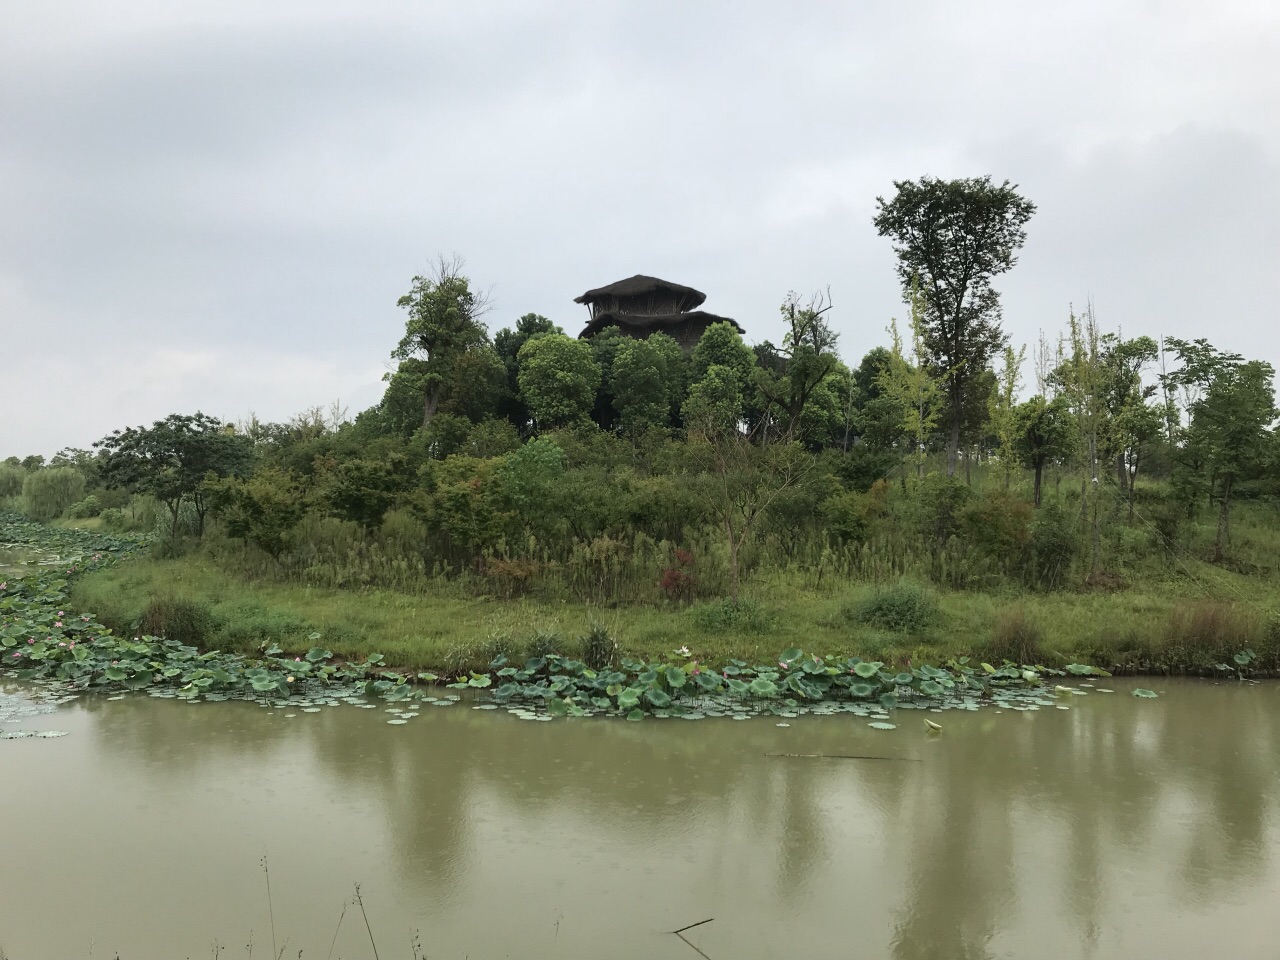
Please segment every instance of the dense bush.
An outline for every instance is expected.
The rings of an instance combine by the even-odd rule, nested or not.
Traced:
[[[845,608],[846,617],[858,623],[886,630],[915,634],[923,631],[934,624],[938,617],[938,603],[933,593],[921,585],[906,580],[883,589],[879,589],[863,599]]]
[[[1029,578],[1034,586],[1047,590],[1059,589],[1066,584],[1072,564],[1079,550],[1079,536],[1074,518],[1056,504],[1051,503],[1044,506],[1039,510],[1031,527],[1031,558],[1029,570]]]
[[[102,511],[102,503],[96,495],[90,495],[71,505],[66,512],[67,517],[73,519],[93,518],[99,516]]]

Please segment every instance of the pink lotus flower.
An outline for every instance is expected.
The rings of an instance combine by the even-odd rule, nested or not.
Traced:
[[[55,621],[54,627],[62,627],[63,623],[60,621]]]

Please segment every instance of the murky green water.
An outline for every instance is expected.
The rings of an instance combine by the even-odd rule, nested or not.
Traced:
[[[773,719],[524,722],[497,711],[427,707],[409,725],[387,726],[385,712],[344,707],[291,717],[244,703],[192,705],[141,697],[113,702],[83,699],[20,725],[70,731],[64,738],[0,741],[0,944],[11,959],[210,957],[219,942],[226,958],[271,955],[271,929],[261,856],[268,854],[277,939],[287,957],[324,958],[338,928],[334,957],[373,956],[359,911],[342,906],[359,880],[380,957],[410,957],[414,930],[431,958],[698,958],[671,930],[715,917],[686,936],[712,960],[764,958],[1265,958],[1280,953],[1280,686],[1161,682],[1159,701],[1132,698],[1129,683],[1109,681],[1116,693],[1070,698],[1070,711],[946,713],[941,736],[925,735],[921,713],[901,711],[897,731],[874,731],[856,717],[800,717],[781,729]],[[912,760],[835,760],[771,757],[771,753],[875,754]]]
[[[34,550],[22,546],[7,544],[0,544],[0,580],[21,576],[38,571],[36,564],[47,565],[57,560],[56,554]]]

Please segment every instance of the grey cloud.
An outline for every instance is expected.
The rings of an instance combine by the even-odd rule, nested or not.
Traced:
[[[1020,266],[1003,281],[1009,333],[1020,342],[1061,324],[1069,302],[1095,296],[1102,319],[1131,331],[1201,334],[1275,361],[1280,345],[1268,312],[1276,300],[1278,119],[1277,22],[1265,7],[1078,3],[1069,8],[999,2],[913,5],[713,3],[218,4],[198,12],[137,0],[117,6],[51,4],[0,14],[0,333],[6,406],[26,415],[0,429],[0,453],[87,443],[115,426],[198,406],[231,418],[251,409],[276,418],[344,392],[372,402],[402,319],[393,303],[437,252],[462,252],[475,281],[494,290],[496,327],[534,309],[575,331],[583,316],[570,299],[584,289],[641,270],[705,289],[709,308],[741,318],[753,338],[778,337],[777,306],[787,291],[831,286],[847,359],[882,341],[889,316],[902,313],[889,247],[869,226],[876,195],[891,192],[893,178],[990,174],[1019,182],[1039,207]],[[80,403],[77,383],[62,383],[63,399],[35,404],[51,358],[69,349],[84,367],[123,365],[137,388]],[[147,366],[180,355],[213,356],[232,371],[222,379],[200,366],[177,378]]]

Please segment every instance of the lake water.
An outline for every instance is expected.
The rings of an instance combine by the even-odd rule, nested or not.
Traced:
[[[855,716],[751,719],[522,721],[503,712],[426,705],[407,725],[387,725],[391,713],[345,706],[310,714],[242,703],[192,704],[140,696],[114,701],[88,697],[5,727],[66,730],[62,738],[0,740],[0,945],[11,960],[213,957],[271,956],[271,918],[261,858],[268,856],[276,941],[286,957],[323,958],[349,958],[374,956],[359,907],[343,907],[358,881],[379,956],[411,958],[415,931],[427,957],[446,958],[631,958],[687,960],[775,958],[1242,958],[1280,957],[1280,684],[1144,681],[1162,694],[1158,701],[1131,697],[1132,684],[1112,679],[1113,694],[1067,697],[1068,710],[928,714],[946,729],[928,736],[920,711],[897,711],[898,730],[877,731]],[[769,756],[776,753],[873,755],[903,759],[848,760]],[[692,947],[669,931],[710,918],[685,934]]]

